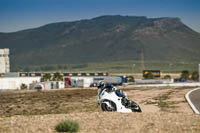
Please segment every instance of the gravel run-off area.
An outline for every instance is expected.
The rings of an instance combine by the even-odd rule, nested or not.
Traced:
[[[128,113],[106,112],[102,112],[96,101],[96,88],[84,89],[73,89],[50,91],[44,91],[40,92],[32,91],[24,91],[26,92],[16,91],[0,92],[0,133],[48,133],[55,132],[55,125],[62,120],[74,120],[78,122],[80,126],[80,133],[122,133],[120,132],[129,133],[157,133],[155,132],[164,133],[200,133],[200,116],[194,114],[184,97],[184,95],[192,88],[177,88],[173,87],[149,88],[128,88],[120,87],[127,94],[128,98],[138,103],[144,112],[140,113]]]

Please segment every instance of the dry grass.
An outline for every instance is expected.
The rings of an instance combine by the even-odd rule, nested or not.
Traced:
[[[128,133],[137,132],[151,133],[157,132],[162,133],[164,132],[169,133],[173,132],[178,133],[186,133],[191,132],[196,133],[200,133],[200,116],[194,114],[185,100],[184,96],[191,88],[185,88],[163,87],[161,88],[135,88],[123,89],[127,94],[129,99],[136,101],[141,107],[144,113],[108,113],[102,112],[96,102],[96,96],[97,94],[96,89],[84,89],[48,91],[35,92],[35,91],[27,92],[29,91],[19,92],[0,92],[0,133],[23,133],[21,132],[33,133],[37,132],[46,133],[55,132],[54,126],[61,120],[76,120],[80,125],[80,132],[85,133],[104,132],[108,133],[113,132],[124,132]]]
[[[143,111],[146,112],[157,112],[184,113],[193,113],[193,112],[190,107],[186,101],[184,95],[192,88],[182,87],[160,87],[158,88],[141,88],[123,89],[128,92],[127,93],[129,98],[132,99],[138,103],[139,103],[142,108]]]
[[[20,133],[24,132],[31,133],[51,133],[56,132],[54,128],[56,124],[62,120],[68,119],[77,121],[80,125],[80,132],[83,133],[113,133],[117,132],[118,133],[122,132],[127,133],[134,133],[132,132],[141,133],[153,133],[157,132],[162,133],[189,133],[191,132],[196,133],[200,133],[200,116],[188,114],[162,113],[109,113],[97,112],[89,113],[84,113],[59,114],[55,115],[47,115],[25,116],[18,116],[8,117],[0,121],[3,125],[7,125],[8,128],[0,131],[1,133],[6,132]]]
[[[45,91],[39,91],[41,92],[34,91],[28,92],[30,91],[20,92],[0,92],[0,115],[3,116],[24,115],[31,115],[50,114],[70,113],[73,112],[85,112],[89,111],[93,112],[99,110],[98,106],[96,102],[96,90],[86,89],[85,90],[81,89],[77,89],[75,90],[67,90]]]

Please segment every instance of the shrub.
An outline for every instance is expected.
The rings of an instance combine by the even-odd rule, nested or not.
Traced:
[[[58,132],[64,132],[75,133],[79,131],[79,124],[77,122],[69,120],[63,120],[55,126],[55,130]]]
[[[28,86],[26,84],[22,83],[20,87],[22,91],[23,90],[27,90]]]
[[[170,75],[166,75],[165,74],[164,79],[171,79],[171,76]]]

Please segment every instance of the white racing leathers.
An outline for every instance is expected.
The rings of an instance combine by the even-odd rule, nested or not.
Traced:
[[[140,107],[139,106],[139,105],[132,101],[128,100],[125,94],[121,91],[115,87],[109,88],[104,87],[100,87],[99,89],[98,87],[98,96],[97,101],[100,105],[103,111],[109,111],[126,112],[142,112]]]

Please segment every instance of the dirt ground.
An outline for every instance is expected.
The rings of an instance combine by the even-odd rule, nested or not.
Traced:
[[[90,111],[93,112],[98,110],[98,107],[96,101],[96,90],[92,89],[79,89],[71,90],[64,89],[66,90],[61,90],[37,91],[26,91],[22,92],[18,91],[10,91],[0,92],[0,115],[3,116],[24,115],[30,115],[49,114],[58,114],[62,113],[81,112],[86,112]]]
[[[55,133],[55,125],[62,120],[70,119],[78,122],[80,126],[80,133],[200,133],[200,120],[199,116],[189,114],[185,115],[178,113],[179,114],[173,113],[118,113],[114,112],[110,113],[106,112],[91,112],[93,113],[85,112],[80,113],[59,114],[51,115],[44,115],[22,116],[17,116],[9,117],[5,119],[0,118],[0,122],[2,127],[0,130],[3,133],[7,132],[12,133]]]
[[[29,133],[40,132],[55,132],[54,127],[61,119],[69,119],[78,121],[80,125],[80,132],[84,132],[88,133],[93,132],[146,132],[150,133],[153,132],[175,132],[179,133],[186,132],[200,132],[200,116],[194,114],[183,96],[192,88],[174,87],[146,88],[128,88],[120,87],[127,95],[129,99],[134,101],[139,104],[143,112],[141,113],[121,113],[111,112],[113,113],[102,112],[96,101],[97,96],[97,92],[96,88],[82,89],[68,89],[44,91],[36,92],[38,91],[0,91],[0,133],[10,132],[17,133],[25,132]]]
[[[128,98],[134,100],[132,101],[136,101],[141,107],[143,111],[148,113],[150,112],[154,113],[159,112],[178,113],[193,113],[189,105],[186,101],[184,95],[192,88],[182,87],[161,87],[157,88],[143,88],[127,89],[123,89],[127,91]]]

